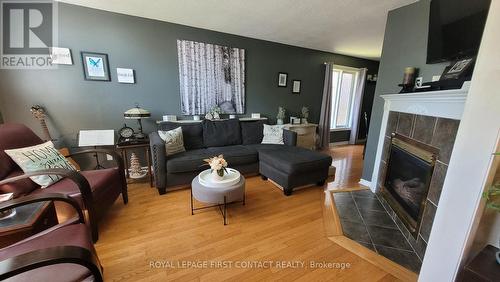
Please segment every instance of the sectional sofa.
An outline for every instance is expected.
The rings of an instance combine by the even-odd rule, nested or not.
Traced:
[[[328,172],[332,161],[331,156],[295,146],[297,138],[296,132],[283,129],[284,144],[262,144],[264,121],[240,121],[235,119],[186,123],[172,122],[161,122],[158,126],[158,130],[170,130],[181,127],[186,151],[166,157],[165,144],[156,131],[149,134],[155,183],[160,194],[165,194],[168,190],[181,185],[188,185],[199,172],[207,168],[202,160],[222,153],[232,168],[236,169],[245,175],[260,174],[263,179],[271,179],[282,187],[286,196],[291,195],[293,189],[302,185],[311,184],[323,185],[328,177]]]

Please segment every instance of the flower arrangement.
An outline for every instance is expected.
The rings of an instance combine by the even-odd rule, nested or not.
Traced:
[[[206,162],[206,164],[210,166],[212,175],[213,175],[214,179],[218,180],[222,179],[225,173],[227,173],[227,169],[228,164],[224,158],[223,159],[223,155],[219,155],[208,159],[204,159],[204,162]]]
[[[283,120],[285,119],[286,112],[285,108],[280,106],[278,109],[278,113],[276,119],[277,117],[277,124],[283,124]]]
[[[309,116],[309,111],[308,107],[304,106],[303,106],[301,110],[303,121],[304,124],[307,124],[308,122],[307,120]]]
[[[222,112],[221,108],[219,106],[215,106],[207,113],[206,113],[205,117],[206,119],[211,120],[216,119],[214,120],[220,119],[220,115]]]

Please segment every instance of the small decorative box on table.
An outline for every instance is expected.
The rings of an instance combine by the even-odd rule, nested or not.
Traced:
[[[245,178],[236,169],[227,168],[228,173],[219,181],[214,181],[212,178],[212,173],[210,169],[205,170],[193,179],[191,187],[191,214],[193,215],[195,210],[208,209],[206,208],[218,207],[222,214],[224,226],[227,224],[227,205],[235,203],[243,203],[245,206]],[[198,201],[213,205],[195,208],[193,198]]]

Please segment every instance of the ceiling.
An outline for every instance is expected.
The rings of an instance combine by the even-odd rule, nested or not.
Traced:
[[[381,54],[385,25],[388,11],[418,1],[416,0],[201,0],[150,0],[146,1],[136,0],[59,0],[59,1],[103,10],[164,21],[253,38],[353,56],[371,59],[379,59]]]

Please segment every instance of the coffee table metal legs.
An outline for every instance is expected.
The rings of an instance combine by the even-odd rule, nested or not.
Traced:
[[[236,201],[228,203],[227,202],[226,196],[224,196],[224,200],[223,204],[220,204],[208,206],[198,207],[194,208],[194,203],[192,189],[191,190],[190,197],[191,215],[194,215],[194,211],[199,210],[216,207],[218,207],[223,217],[223,221],[224,225],[227,225],[227,205],[235,203],[239,203],[241,202],[245,206],[246,196],[244,192],[243,198],[244,199],[240,201]]]

